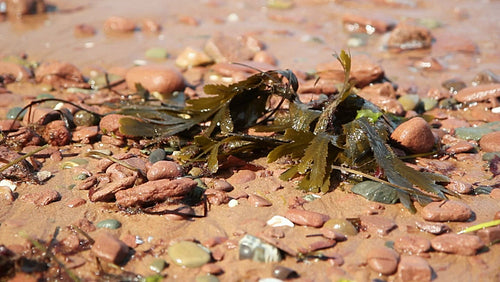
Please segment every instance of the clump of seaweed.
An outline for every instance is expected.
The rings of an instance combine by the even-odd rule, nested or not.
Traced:
[[[283,157],[289,157],[296,161],[281,176],[282,180],[299,179],[298,188],[310,192],[328,192],[331,188],[333,171],[338,170],[371,179],[384,184],[395,191],[388,202],[400,201],[409,211],[415,212],[412,200],[417,200],[422,206],[437,198],[444,199],[446,194],[452,193],[437,183],[449,181],[445,176],[417,171],[407,166],[395,154],[387,143],[387,138],[395,126],[391,118],[374,105],[355,94],[353,90],[354,81],[350,80],[351,58],[349,54],[343,51],[339,55],[335,55],[344,68],[345,79],[339,93],[329,100],[321,111],[314,109],[300,101],[296,92],[298,85],[296,76],[289,70],[260,72],[240,82],[228,85],[205,85],[204,92],[211,96],[187,101],[185,107],[174,106],[136,107],[132,110],[128,109],[121,111],[135,116],[132,118],[122,118],[120,130],[124,135],[150,137],[165,137],[190,130],[196,126],[203,124],[200,132],[189,145],[182,148],[178,159],[190,163],[201,161],[207,162],[208,172],[215,173],[219,170],[219,161],[229,155],[244,155],[258,150],[267,152],[267,162],[274,162]],[[280,101],[275,108],[270,108],[269,101],[272,97],[278,97]],[[267,132],[273,133],[268,137],[248,133],[250,128],[254,132]]]

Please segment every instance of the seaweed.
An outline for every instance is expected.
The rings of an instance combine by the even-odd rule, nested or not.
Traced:
[[[220,168],[220,161],[231,155],[257,156],[259,151],[267,153],[267,162],[275,162],[284,157],[294,160],[289,168],[279,177],[284,180],[298,179],[298,189],[310,192],[329,192],[332,188],[332,176],[334,170],[379,182],[379,187],[359,194],[371,200],[382,188],[389,196],[384,201],[392,203],[399,201],[408,209],[414,213],[413,199],[424,205],[436,199],[446,199],[446,194],[455,195],[437,183],[450,181],[445,176],[416,171],[408,166],[394,154],[387,141],[389,135],[398,121],[395,117],[386,114],[373,104],[355,94],[355,81],[350,77],[351,57],[346,51],[334,55],[344,68],[344,80],[339,92],[327,100],[321,111],[299,101],[297,93],[298,81],[293,72],[276,70],[257,73],[240,82],[227,85],[205,85],[204,92],[209,96],[185,101],[185,106],[169,105],[152,106],[147,104],[129,106],[120,112],[132,116],[120,119],[120,131],[127,136],[158,137],[163,138],[192,130],[196,126],[200,129],[189,144],[183,147],[177,157],[186,164],[206,163],[208,173],[217,173]],[[268,132],[267,138],[250,132]],[[279,103],[270,103],[271,98],[279,98]]]

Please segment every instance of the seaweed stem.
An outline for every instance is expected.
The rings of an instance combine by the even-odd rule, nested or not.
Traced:
[[[23,156],[19,157],[5,165],[0,168],[0,173],[7,169],[8,168],[31,156],[49,147],[49,144],[47,144],[30,152]]]

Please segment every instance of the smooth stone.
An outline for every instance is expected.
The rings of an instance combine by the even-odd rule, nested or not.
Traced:
[[[419,117],[415,117],[399,125],[394,131],[391,135],[391,138],[399,144],[413,153],[425,153],[431,151],[434,146],[435,140],[434,136],[429,125],[423,118]]]
[[[341,218],[335,218],[327,221],[324,225],[324,227],[329,228],[331,228],[336,231],[347,236],[354,236],[358,234],[358,232],[355,226],[349,221],[345,219]]]
[[[478,102],[490,99],[494,99],[500,97],[500,83],[496,83],[492,84],[483,84],[475,86],[465,88],[460,90],[454,97],[458,102]]]
[[[421,214],[423,219],[430,221],[436,222],[457,221],[467,221],[472,215],[472,211],[470,207],[466,204],[458,201],[452,200],[448,200],[444,202],[433,202],[425,206],[422,210]]]
[[[300,225],[315,227],[322,227],[325,222],[329,220],[329,216],[324,214],[315,212],[297,209],[290,209],[286,212],[285,217],[294,223]]]
[[[10,109],[9,110],[6,115],[6,118],[9,119],[14,119],[17,117],[18,120],[22,120],[24,116],[27,111],[25,110],[20,114],[19,114],[22,110],[22,108],[20,107],[14,107]]]
[[[218,282],[220,281],[216,276],[209,274],[205,275],[200,275],[195,278],[195,282]]]
[[[451,233],[449,234],[444,234],[436,237],[431,240],[431,244],[433,248],[437,251],[441,252],[461,255],[472,256],[476,254],[478,250],[484,247],[484,243],[482,241],[479,237],[475,235],[463,234],[457,234]]]
[[[127,256],[129,251],[129,247],[124,243],[120,240],[115,237],[111,234],[104,232],[95,237],[95,242],[92,246],[91,251],[96,255],[101,258],[105,259],[114,263],[119,264],[123,262]]]
[[[182,167],[178,164],[173,161],[167,161],[163,160],[154,163],[150,168],[147,173],[147,177],[149,181],[152,181],[162,179],[174,179],[179,177],[183,175]]]
[[[153,164],[159,161],[165,160],[167,153],[166,155],[166,151],[160,148],[158,149],[156,149],[151,152],[148,159],[149,159],[149,162]]]
[[[408,95],[404,95],[399,98],[398,99],[402,106],[405,111],[414,110],[417,106],[420,100],[419,95],[417,94],[406,94]]]
[[[258,195],[252,194],[253,195],[249,195],[248,200],[251,206],[256,207],[267,207],[272,206],[272,203],[268,200]]]
[[[157,258],[152,261],[149,267],[152,271],[159,273],[160,272],[165,268],[167,264],[165,260],[160,258]]]
[[[479,144],[481,148],[482,151],[487,152],[499,152],[500,150],[500,131],[496,131],[487,134],[481,137]]]
[[[373,270],[384,275],[390,275],[396,272],[399,260],[399,254],[393,250],[386,247],[375,247],[368,252],[367,257],[368,266]]]
[[[397,274],[401,281],[406,281],[410,282],[411,281],[417,282],[432,281],[432,270],[428,262],[423,258],[418,256],[414,256],[402,255],[398,268],[398,274]]]
[[[431,247],[431,243],[428,239],[415,235],[405,235],[398,238],[394,243],[394,249],[400,253],[406,253],[411,255],[416,254],[424,253],[429,251]]]
[[[168,249],[168,254],[171,259],[178,265],[187,267],[191,268],[195,268],[200,267],[210,261],[211,257],[210,252],[200,245],[193,242],[187,241],[182,241],[171,245]]]
[[[121,223],[118,220],[114,219],[107,219],[101,221],[96,224],[96,227],[99,228],[117,229],[121,227]]]
[[[177,70],[160,66],[152,66],[149,65],[145,66],[137,66],[130,69],[126,74],[126,81],[129,89],[136,91],[136,83],[140,83],[144,88],[151,92],[156,92],[161,93],[163,98],[168,98],[171,93],[175,91],[181,91],[185,89],[185,84],[183,76]]]

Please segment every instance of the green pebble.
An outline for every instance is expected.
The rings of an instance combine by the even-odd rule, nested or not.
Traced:
[[[52,94],[48,93],[42,93],[36,96],[36,98],[37,100],[50,98],[54,98],[54,96]]]
[[[436,99],[425,97],[427,98],[422,98],[421,100],[424,106],[424,110],[427,111],[429,111],[433,109],[437,106],[438,102]]]
[[[96,227],[99,228],[117,229],[121,227],[121,223],[117,220],[113,219],[107,219],[101,221],[96,224]]]
[[[205,275],[200,275],[195,278],[195,281],[198,282],[218,282],[219,280],[216,276],[209,274]]]
[[[149,267],[151,270],[156,272],[159,273],[165,268],[167,263],[166,262],[165,260],[158,258],[154,260],[153,260]]]
[[[74,176],[73,179],[76,180],[84,180],[89,177],[89,175],[84,173],[80,173],[80,174]]]
[[[405,111],[414,110],[418,104],[420,100],[419,96],[416,94],[408,94],[400,97],[398,100],[401,104],[403,107]]]
[[[209,250],[206,249],[200,245],[193,242],[187,241],[182,241],[172,245],[168,249],[168,254],[171,259],[178,265],[187,267],[192,268],[196,268],[201,266],[205,264],[210,261],[211,257]]]
[[[81,126],[90,126],[97,125],[99,121],[99,119],[93,114],[86,111],[80,110],[74,114],[74,121],[76,125]]]
[[[79,166],[88,164],[88,160],[80,158],[76,158],[69,160],[62,163],[61,166],[62,169],[67,169]]]
[[[24,110],[20,115],[19,113],[23,110],[22,109],[21,107],[13,107],[7,112],[6,117],[8,119],[15,119],[17,115],[18,118],[18,120],[22,120],[26,112],[26,110]],[[18,117],[18,113],[19,115]]]
[[[476,140],[476,141],[480,140],[483,135],[490,133],[494,131],[500,131],[500,121],[497,121],[488,123],[475,127],[466,127],[456,128],[455,131],[455,136],[462,139],[467,140]]]
[[[348,236],[353,236],[357,234],[358,232],[357,230],[352,223],[345,219],[341,218],[333,218],[335,219],[331,219],[326,222],[325,221],[324,227],[331,228],[332,228],[336,231]]]
[[[164,59],[168,57],[168,52],[163,48],[158,47],[154,47],[149,49],[145,52],[145,56],[146,58],[155,59]]]

